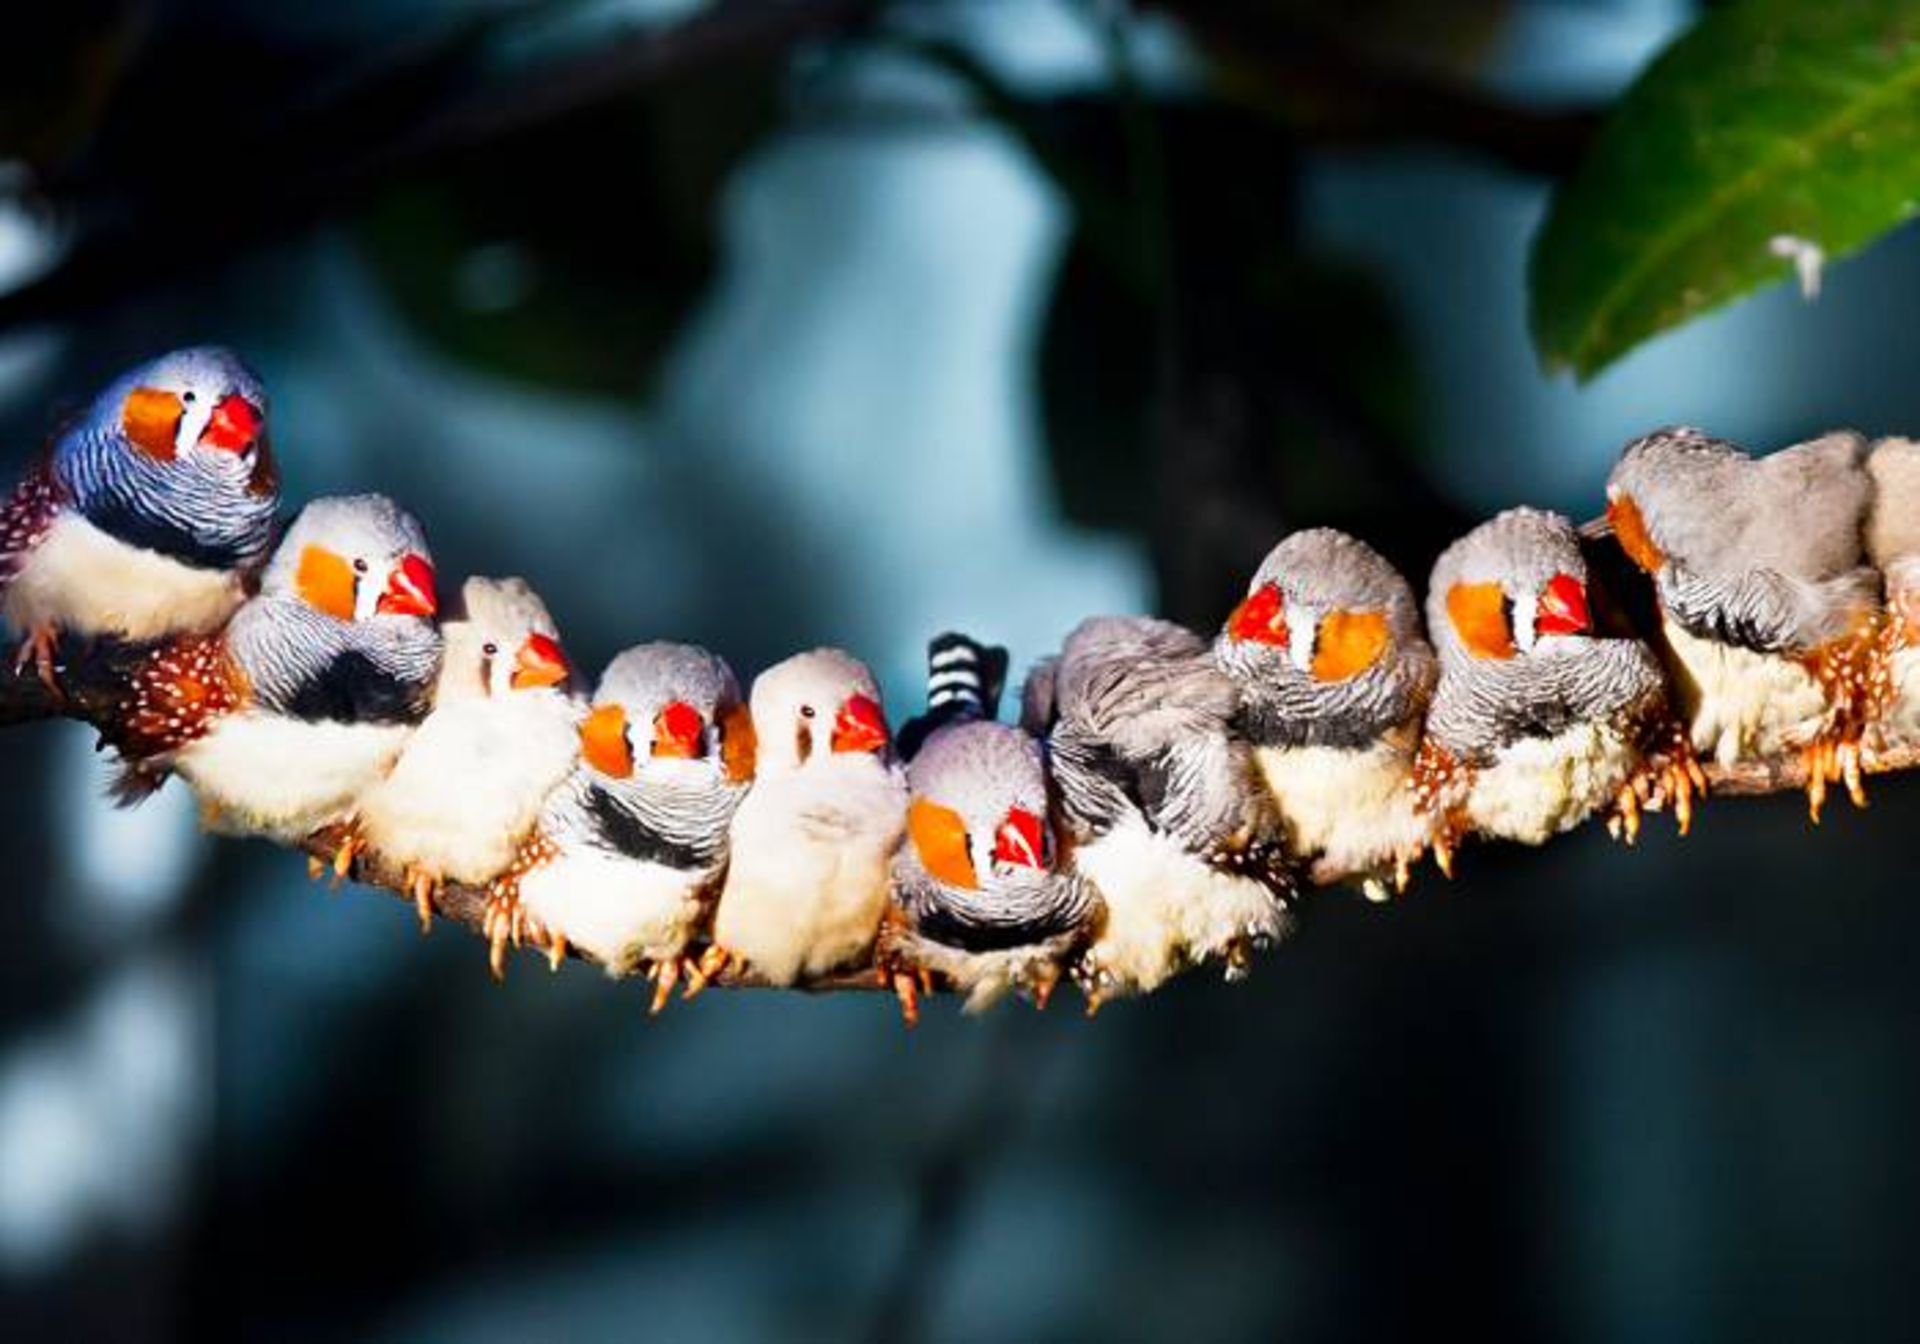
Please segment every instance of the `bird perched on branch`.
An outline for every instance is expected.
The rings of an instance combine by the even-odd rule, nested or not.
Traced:
[[[1019,727],[994,722],[1007,664],[1006,650],[947,633],[929,644],[929,712],[902,728],[899,741],[918,746],[908,759],[907,841],[892,861],[892,904],[882,926],[876,956],[910,1026],[917,1018],[917,996],[937,979],[967,994],[967,1011],[983,1010],[1011,990],[1025,992],[1043,1007],[1065,967],[1085,942],[1099,909],[1097,896],[1082,877],[1061,869],[1049,819],[1049,793],[1040,743]]]
[[[1344,533],[1325,528],[1296,532],[1268,554],[1214,643],[1216,661],[1240,689],[1239,731],[1254,747],[1254,760],[1283,820],[1290,853],[1325,870],[1358,877],[1376,900],[1404,887],[1410,865],[1426,848],[1429,824],[1416,809],[1411,775],[1423,720],[1438,672],[1434,654],[1422,634],[1416,599],[1406,580],[1373,549]]]
[[[434,896],[445,879],[475,885],[488,882],[509,866],[549,795],[574,767],[583,703],[549,611],[521,579],[469,578],[463,586],[458,607],[441,621],[444,654],[431,708],[390,772],[359,800],[348,851],[365,848],[402,867],[424,929],[431,924]]]
[[[1896,437],[1875,442],[1866,460],[1875,491],[1866,537],[1869,558],[1882,574],[1885,604],[1884,619],[1875,647],[1869,687],[1869,728],[1873,744],[1880,749],[1920,745],[1920,441]]]
[[[727,828],[753,774],[754,743],[736,681],[726,662],[702,649],[684,644],[648,643],[620,653],[605,670],[578,733],[576,762],[566,780],[551,796],[513,865],[493,883],[486,925],[497,975],[507,940],[528,934],[557,961],[571,945],[592,953],[615,976],[645,969],[656,985],[652,1010],[659,1012],[683,974],[694,971],[687,952],[706,927],[727,855]]]
[[[441,655],[433,572],[422,527],[412,516],[381,495],[316,499],[295,518],[262,576],[261,593],[244,604],[219,634],[179,637],[159,646],[134,668],[107,737],[128,764],[119,789],[124,800],[135,801],[176,771],[195,789],[210,827],[296,843],[345,820],[364,793],[388,772],[427,710]]]
[[[1585,564],[1572,523],[1559,514],[1519,507],[1500,514],[1451,545],[1434,564],[1427,601],[1427,624],[1439,653],[1441,672],[1415,773],[1417,800],[1434,821],[1436,858],[1450,875],[1454,844],[1463,830],[1535,845],[1605,808],[1615,811],[1610,828],[1630,841],[1637,835],[1640,812],[1673,805],[1683,834],[1690,823],[1693,794],[1704,788],[1704,777],[1671,713],[1657,659],[1638,639],[1605,637],[1593,629]]]
[[[794,656],[758,675],[749,701],[757,747],[755,780],[733,818],[729,839],[730,861],[698,983],[739,962],[777,986],[869,962],[888,895],[891,860],[903,837],[907,802],[905,774],[893,756],[878,684],[864,664],[838,649],[820,649]]]
[[[1100,893],[1106,913],[1079,967],[1092,1011],[1115,995],[1150,991],[1186,965],[1224,958],[1230,979],[1245,973],[1252,950],[1277,940],[1289,928],[1288,900],[1292,887],[1279,817],[1258,779],[1249,746],[1234,733],[1239,698],[1233,681],[1215,665],[1208,643],[1176,624],[1142,617],[1095,617],[1070,632],[1057,659],[1037,667],[1024,692],[1023,720],[1029,731],[1044,735],[1074,869]]]
[[[1758,459],[1695,428],[1660,429],[1627,445],[1608,482],[1607,525],[1627,556],[1654,579],[1667,651],[1695,749],[1727,765],[1799,752],[1806,759],[1809,814],[1817,822],[1829,783],[1844,782],[1856,805],[1865,805],[1858,751],[1867,713],[1879,608],[1879,575],[1865,561],[1863,533],[1873,492],[1859,435],[1839,431]]]
[[[231,352],[214,346],[177,350],[129,370],[108,386],[78,420],[65,428],[0,509],[0,614],[21,643],[18,666],[33,662],[52,687],[54,649],[60,633],[142,640],[215,631],[245,599],[247,583],[272,546],[279,485],[266,433],[267,400],[259,379]]]

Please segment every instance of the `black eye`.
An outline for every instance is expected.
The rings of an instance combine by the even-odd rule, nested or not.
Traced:
[[[803,705],[800,710],[802,717],[808,719],[814,718],[816,714],[814,707],[810,705]]]
[[[355,558],[353,562],[353,568],[357,573],[364,574],[369,570],[368,562],[363,558]]]
[[[497,655],[498,651],[498,647],[496,643],[488,642],[483,645],[483,652],[484,656],[491,658]]]
[[[192,390],[188,390],[182,393],[182,400],[185,404],[192,405],[196,400],[196,395]]]

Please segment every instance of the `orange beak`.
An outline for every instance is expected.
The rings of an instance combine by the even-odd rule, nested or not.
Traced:
[[[1268,583],[1257,589],[1236,607],[1229,617],[1227,627],[1228,636],[1237,641],[1249,641],[1279,647],[1287,647],[1290,635],[1284,612],[1284,601],[1276,584]]]
[[[236,394],[229,394],[217,404],[198,441],[201,446],[237,454],[245,452],[257,440],[263,421],[261,414],[250,402]]]
[[[378,613],[430,617],[438,614],[434,570],[429,562],[417,554],[411,553],[403,557],[390,576],[386,590],[375,605]]]
[[[830,743],[833,752],[879,752],[888,745],[889,735],[883,712],[877,701],[864,695],[857,694],[848,698],[837,715]]]
[[[632,774],[634,762],[627,735],[627,721],[624,709],[617,703],[609,703],[594,709],[580,725],[581,755],[592,768],[612,778],[626,778]]]
[[[570,664],[557,640],[540,633],[530,633],[516,654],[515,666],[510,678],[510,687],[517,690],[550,687],[564,683],[571,674]]]
[[[996,832],[993,856],[995,861],[1040,869],[1045,869],[1044,824],[1038,815],[1017,807],[1011,809]]]
[[[1571,575],[1558,574],[1548,581],[1540,593],[1536,606],[1535,631],[1537,635],[1570,635],[1584,633],[1592,627],[1584,585]]]
[[[698,759],[703,753],[704,718],[693,707],[681,701],[674,701],[663,707],[655,717],[653,742],[651,752],[652,756],[682,759]]]

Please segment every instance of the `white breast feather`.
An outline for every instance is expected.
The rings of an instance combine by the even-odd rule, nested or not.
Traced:
[[[1579,724],[1549,738],[1527,738],[1499,751],[1492,765],[1477,771],[1465,806],[1469,817],[1481,833],[1535,845],[1573,826],[1611,803],[1637,764],[1637,755],[1616,730],[1601,724]]]
[[[1391,869],[1398,859],[1415,857],[1424,849],[1428,824],[1416,813],[1414,793],[1410,785],[1412,750],[1384,741],[1359,750],[1321,746],[1256,749],[1255,758],[1261,774],[1282,815],[1292,851],[1306,858],[1319,857],[1321,867],[1344,873],[1366,874]]]
[[[345,819],[361,795],[389,771],[413,731],[409,726],[311,723],[250,711],[219,720],[210,733],[180,751],[175,768],[192,785],[203,804],[214,810],[213,829],[229,834],[258,834],[295,844],[322,827]]]
[[[519,842],[533,825],[546,798],[566,777],[578,752],[574,707],[563,698],[540,692],[509,692],[504,698],[457,701],[433,712],[408,742],[391,774],[367,793],[358,806],[361,833],[375,851],[395,863],[419,865],[450,880],[468,883],[485,882],[509,865]]]
[[[1799,663],[1779,655],[1765,654],[1696,638],[1669,620],[1662,625],[1682,674],[1676,678],[1682,711],[1688,720],[1695,751],[1728,766],[1744,758],[1775,756],[1800,749],[1816,734],[1826,718],[1826,698],[1817,681]]]
[[[715,918],[714,940],[739,955],[775,984],[788,984],[866,959],[888,898],[890,861],[902,838],[906,797],[903,776],[872,758],[818,762],[793,774],[757,782],[742,802],[732,822],[729,871]]]
[[[1285,932],[1289,917],[1265,888],[1252,879],[1218,872],[1137,821],[1130,818],[1072,853],[1075,868],[1098,888],[1106,904],[1106,920],[1086,955],[1091,966],[1112,979],[1112,993],[1150,992],[1187,964],[1223,954],[1233,941],[1256,935],[1275,940]]]
[[[1911,745],[1920,741],[1920,648],[1899,650],[1891,659],[1892,701],[1880,720],[1881,731],[1888,745]]]
[[[583,849],[535,870],[520,882],[521,905],[548,928],[601,959],[611,975],[629,974],[643,961],[660,961],[681,955],[697,933],[703,910],[702,875]]]
[[[46,623],[83,635],[112,634],[139,641],[174,633],[204,633],[220,628],[245,597],[236,573],[193,568],[149,550],[119,541],[73,513],[61,515],[7,586],[0,607],[9,625],[22,632]]]

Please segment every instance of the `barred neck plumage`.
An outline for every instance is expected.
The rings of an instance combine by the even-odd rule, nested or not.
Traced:
[[[718,772],[668,779],[639,777],[613,781],[580,764],[548,805],[540,829],[564,849],[580,846],[625,858],[692,872],[715,870],[725,860],[728,826],[747,786],[729,782]]]
[[[122,541],[159,552],[191,566],[212,569],[249,567],[265,555],[273,539],[278,498],[270,483],[260,488],[261,469],[228,454],[190,453],[171,462],[158,462],[140,453],[115,432],[76,427],[61,438],[54,452],[54,471],[80,513],[96,527]]]
[[[437,628],[421,620],[387,617],[352,623],[338,621],[291,597],[259,597],[245,604],[228,627],[228,650],[247,678],[256,706],[294,718],[355,723],[412,723],[425,716],[440,663],[441,641]]]
[[[1042,943],[1083,926],[1092,914],[1094,893],[1086,881],[1070,873],[1026,872],[994,875],[976,889],[956,888],[928,875],[909,847],[902,850],[895,866],[896,895],[921,935],[937,943],[974,952],[999,951]]]

